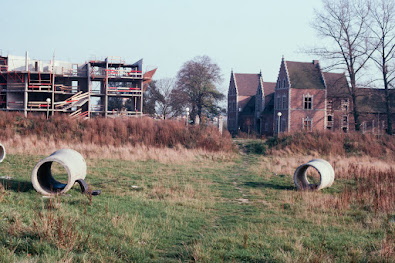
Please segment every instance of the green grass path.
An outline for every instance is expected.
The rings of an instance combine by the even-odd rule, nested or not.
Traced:
[[[249,154],[240,154],[233,160],[223,159],[201,158],[192,163],[167,164],[151,161],[88,160],[88,182],[93,188],[102,190],[102,195],[91,198],[84,197],[76,185],[67,195],[52,199],[46,199],[37,194],[30,184],[30,172],[41,156],[8,155],[0,168],[0,176],[11,176],[12,180],[1,180],[0,195],[0,262],[195,262],[343,262],[390,261],[394,258],[393,253],[385,254],[393,248],[391,236],[395,236],[393,220],[394,214],[387,215],[373,212],[356,205],[342,211],[327,205],[341,191],[344,183],[337,181],[335,186],[336,192],[330,189],[315,193],[302,193],[295,191],[291,174],[275,174],[262,168],[262,162],[270,162],[272,158]]]

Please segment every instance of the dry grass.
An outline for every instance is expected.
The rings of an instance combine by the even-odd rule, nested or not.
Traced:
[[[327,195],[319,193],[304,192],[300,194],[298,193],[310,209],[323,209],[328,210],[334,208],[341,210],[347,209],[350,204],[356,204],[376,212],[391,213],[395,208],[395,161],[383,161],[383,160],[366,156],[362,157],[352,157],[330,156],[325,159],[331,163],[335,171],[335,181],[344,181],[353,182],[353,185],[345,185],[340,194],[336,195]],[[292,175],[297,167],[311,160],[321,156],[315,155],[306,156],[300,155],[295,156],[287,156],[263,157],[260,163],[260,169],[266,169],[273,172],[266,177],[276,176],[280,174]],[[285,197],[293,200],[287,200],[293,202],[295,198],[292,193],[292,196]]]
[[[7,153],[12,154],[37,155],[47,156],[59,149],[70,148],[80,152],[85,158],[100,159],[111,159],[135,161],[140,161],[155,160],[162,163],[180,163],[193,161],[199,159],[227,160],[232,159],[237,155],[232,151],[217,151],[215,152],[199,148],[195,149],[188,149],[180,145],[172,148],[157,147],[142,145],[122,145],[118,146],[108,145],[99,145],[91,143],[58,141],[54,138],[49,138],[43,139],[35,135],[23,136],[19,135],[15,135],[6,139],[1,139],[1,143],[5,146]]]
[[[393,159],[395,156],[395,136],[383,135],[379,137],[370,134],[350,133],[316,132],[310,133],[297,132],[292,134],[283,134],[277,138],[276,137],[268,139],[266,142],[270,149],[273,155],[291,155],[300,154],[334,156],[364,156],[364,155],[376,158],[389,159]]]
[[[20,113],[0,112],[0,140],[7,140],[19,135],[23,137],[32,135],[44,141],[55,141],[61,143],[78,143],[117,147],[122,146],[133,146],[140,145],[150,147],[165,147],[174,148],[180,145],[185,148],[192,149],[203,149],[209,151],[232,151],[234,147],[229,133],[225,131],[222,136],[215,127],[209,126],[190,126],[186,127],[184,123],[170,120],[160,121],[154,120],[150,118],[117,118],[113,119],[97,118],[86,120],[76,120],[68,118],[66,115],[56,115],[47,120],[42,116],[31,115],[25,118]]]

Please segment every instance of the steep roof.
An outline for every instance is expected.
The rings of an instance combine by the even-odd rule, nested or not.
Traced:
[[[270,94],[275,92],[276,83],[272,82],[263,82],[264,94],[266,96]]]
[[[286,64],[291,84],[291,88],[300,89],[325,89],[324,83],[323,83],[320,70],[318,64],[304,62],[300,62],[286,61]]]
[[[238,96],[238,107],[244,109],[244,108],[253,97],[254,99],[254,96]],[[255,99],[254,100],[255,102]]]
[[[256,93],[258,87],[260,74],[245,74],[235,73],[235,79],[238,90],[238,95],[241,96],[254,96]]]
[[[330,97],[340,97],[349,96],[348,86],[348,82],[346,77],[344,73],[335,73],[323,72],[324,78],[325,78],[325,82],[327,89],[327,95]]]
[[[153,77],[157,70],[157,68],[156,68],[152,70],[144,73],[143,78],[144,82],[143,80],[143,91],[146,91],[147,87],[148,89],[148,84],[151,82]]]
[[[267,95],[265,95],[265,107],[261,115],[268,114],[270,114],[274,112],[274,92]]]

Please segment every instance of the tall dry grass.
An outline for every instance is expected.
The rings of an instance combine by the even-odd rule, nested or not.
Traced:
[[[215,127],[207,126],[193,126],[185,127],[183,122],[169,120],[163,121],[159,121],[148,118],[97,118],[86,120],[77,120],[71,119],[64,115],[57,114],[48,120],[42,115],[30,115],[26,119],[20,113],[0,112],[0,140],[5,141],[9,140],[18,136],[22,138],[32,136],[44,141],[54,141],[57,143],[82,143],[88,145],[96,145],[110,147],[128,146],[155,147],[167,147],[171,148],[182,147],[189,149],[202,149],[208,151],[231,151],[234,149],[230,134],[226,131],[221,135]]]
[[[230,160],[235,158],[236,153],[232,151],[218,151],[214,152],[203,149],[188,149],[180,145],[171,148],[165,147],[151,147],[143,145],[131,145],[127,144],[118,146],[108,145],[100,145],[92,143],[60,141],[53,137],[49,138],[40,138],[35,135],[26,136],[16,135],[5,140],[0,138],[0,142],[4,145],[8,154],[37,155],[47,156],[56,151],[56,150],[68,148],[73,149],[82,154],[85,158],[92,159],[110,159],[134,161],[143,161],[154,160],[163,163],[172,163],[176,164],[194,161],[198,159],[223,160]]]
[[[312,207],[331,208],[335,208],[341,210],[346,210],[350,208],[350,205],[356,205],[368,210],[375,212],[392,213],[395,209],[395,164],[394,160],[384,160],[380,158],[375,158],[367,156],[353,156],[349,157],[339,156],[326,156],[325,159],[331,163],[335,171],[335,184],[347,182],[339,194],[331,195],[320,194],[320,192],[301,192],[304,199],[310,202]],[[272,172],[268,177],[276,176],[280,174],[285,174],[292,175],[297,167],[315,158],[323,158],[317,153],[313,155],[274,156],[262,157],[259,168],[261,170],[268,170]]]
[[[278,137],[274,137],[267,140],[266,142],[272,154],[313,154],[339,156],[361,156],[366,155],[372,157],[393,159],[395,156],[395,136],[383,135],[379,137],[370,134],[350,133],[317,132],[308,133],[297,132],[290,134],[283,134]]]

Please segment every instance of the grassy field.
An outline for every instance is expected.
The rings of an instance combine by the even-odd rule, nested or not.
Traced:
[[[124,160],[104,154],[105,149],[101,149],[106,159],[99,159],[100,152],[87,159],[88,169],[87,181],[93,188],[102,190],[102,195],[91,197],[81,194],[77,185],[66,195],[50,199],[41,197],[31,186],[30,174],[35,164],[44,156],[26,155],[11,152],[0,166],[0,175],[2,179],[0,189],[0,262],[245,262],[395,262],[394,161],[370,157],[344,157],[325,156],[336,168],[336,178],[333,187],[317,192],[299,192],[295,190],[292,177],[294,169],[302,163],[318,156],[277,154],[259,155],[250,153],[234,154],[174,151],[170,155],[166,149],[159,149],[154,158]],[[166,155],[174,157],[159,158]]]

